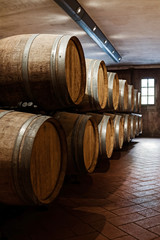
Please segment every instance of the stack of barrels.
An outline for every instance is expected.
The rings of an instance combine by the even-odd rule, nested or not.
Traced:
[[[105,159],[106,164],[112,155],[114,149],[121,149],[124,142],[130,142],[130,140],[142,133],[141,99],[140,92],[131,85],[128,85],[126,80],[119,79],[116,73],[108,72],[104,61],[93,59],[85,59],[83,49],[80,42],[77,37],[65,35],[39,34],[28,34],[9,37],[0,40],[0,136],[1,140],[0,145],[0,201],[9,204],[35,205],[49,204],[57,197],[63,184],[65,175],[93,173],[99,160]],[[26,109],[24,103],[32,107]]]

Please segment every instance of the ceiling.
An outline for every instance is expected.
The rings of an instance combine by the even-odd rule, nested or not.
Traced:
[[[80,0],[78,1],[110,41],[122,57],[122,61],[119,63],[114,62],[63,10],[52,0],[16,0],[12,1],[8,0],[0,0],[0,38],[2,38],[16,34],[33,33],[73,34],[77,36],[80,40],[82,44],[86,58],[103,59],[107,66],[116,66],[117,68],[122,66],[147,65],[160,65],[160,1],[156,0],[100,0],[101,1],[93,0]]]

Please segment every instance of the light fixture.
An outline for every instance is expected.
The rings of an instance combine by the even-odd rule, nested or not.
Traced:
[[[96,25],[93,29],[93,31],[94,33],[96,29]]]
[[[87,13],[77,0],[54,0],[58,5],[62,7],[79,26],[98,44],[114,61],[119,62],[120,62],[122,58],[118,52],[116,50],[111,43],[106,37],[100,29]]]
[[[78,7],[77,11],[76,11],[78,15],[81,11],[81,7]]]

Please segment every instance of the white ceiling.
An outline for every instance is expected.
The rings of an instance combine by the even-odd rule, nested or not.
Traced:
[[[104,60],[107,66],[138,65],[148,65],[160,64],[160,1],[156,0],[95,0],[79,0],[80,3],[111,42],[122,57],[122,60],[120,64],[116,63],[104,52],[98,46],[53,0],[0,0],[0,38],[2,38],[16,34],[33,33],[73,34],[77,36],[80,40],[87,58],[95,58]]]

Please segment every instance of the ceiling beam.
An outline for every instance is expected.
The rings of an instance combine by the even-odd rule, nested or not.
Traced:
[[[100,47],[102,49],[116,62],[120,62],[122,58],[115,48],[113,46],[111,43],[92,19],[87,13],[77,0],[54,0],[60,7],[64,9],[71,18],[88,34]]]

